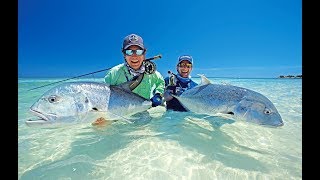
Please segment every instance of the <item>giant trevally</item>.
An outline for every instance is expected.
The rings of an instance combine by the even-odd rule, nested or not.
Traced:
[[[273,103],[265,96],[255,91],[244,88],[231,85],[221,84],[214,84],[209,81],[205,76],[201,75],[201,83],[197,86],[191,89],[186,90],[179,96],[175,96],[181,103],[184,107],[192,112],[201,114],[212,115],[222,115],[226,114],[233,119],[238,120],[244,120],[248,122],[256,123],[261,125],[276,126],[283,126],[283,121],[279,113]]]
[[[111,121],[120,119],[127,120],[134,114],[148,110],[151,106],[152,102],[132,92],[129,86],[132,85],[132,81],[131,81],[115,86],[104,83],[94,82],[67,82],[54,87],[46,92],[30,107],[30,111],[40,118],[36,119],[30,119],[26,121],[26,124],[30,126],[37,125],[54,125],[64,123],[74,123],[91,122],[91,123],[100,118]]]

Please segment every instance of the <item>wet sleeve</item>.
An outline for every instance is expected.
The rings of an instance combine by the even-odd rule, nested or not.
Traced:
[[[115,75],[113,71],[111,70],[113,69],[109,70],[104,78],[104,82],[111,85],[115,85],[116,81],[115,83],[115,76],[114,78]]]
[[[157,73],[156,76],[156,87],[154,91],[154,94],[158,93],[162,95],[163,95],[164,91],[165,83],[163,78],[161,74],[159,73]]]
[[[163,95],[165,101],[169,101],[173,99],[173,96],[171,94],[173,93],[169,92],[171,91],[167,89],[167,91],[166,89]]]
[[[165,83],[165,87],[167,87],[169,83],[169,77],[167,77],[164,79]]]
[[[168,88],[169,81],[169,77],[167,77],[164,79],[165,85],[165,87],[163,96],[165,101],[170,101],[173,97],[171,95],[173,91],[169,89]]]

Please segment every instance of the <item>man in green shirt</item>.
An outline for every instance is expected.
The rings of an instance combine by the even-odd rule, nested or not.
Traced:
[[[133,92],[143,97],[152,101],[152,108],[162,104],[162,99],[164,91],[164,86],[165,82],[161,74],[157,71],[151,74],[146,74],[145,69],[144,62],[147,49],[146,49],[144,45],[143,40],[139,35],[134,34],[130,34],[124,38],[122,49],[123,57],[124,55],[125,62],[114,67],[109,70],[106,75],[104,79],[105,82],[111,85],[118,85],[125,82],[130,81],[134,77],[139,75],[145,73],[143,77],[142,81],[140,83],[132,92]]]

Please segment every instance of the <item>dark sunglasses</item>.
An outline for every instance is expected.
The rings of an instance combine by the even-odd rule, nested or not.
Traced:
[[[139,56],[141,55],[146,51],[144,50],[139,49],[137,50],[132,50],[128,49],[130,50],[124,50],[124,53],[129,56],[133,56],[131,55],[135,54]]]
[[[192,67],[192,64],[186,63],[181,63],[177,66],[181,67],[185,67],[190,68]]]

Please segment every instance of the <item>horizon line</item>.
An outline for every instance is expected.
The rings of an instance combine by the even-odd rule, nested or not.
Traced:
[[[237,79],[241,78],[246,79],[261,79],[259,78],[268,79],[290,79],[288,78],[280,78],[280,76],[285,76],[283,77],[290,76],[290,75],[280,75],[276,77],[245,77],[235,76],[237,77],[231,76],[205,76],[208,78],[228,78]],[[57,76],[41,76],[43,77],[35,76],[30,76],[20,77],[18,75],[18,79],[21,78],[60,78],[64,79],[72,78],[73,77]],[[104,76],[92,77],[81,77],[77,78],[76,75],[74,79],[87,79],[104,78]],[[299,74],[295,75],[291,75],[295,77],[291,78],[293,79],[297,76],[302,76],[302,74]],[[196,76],[191,76],[191,78],[195,78],[197,79],[202,77]]]

